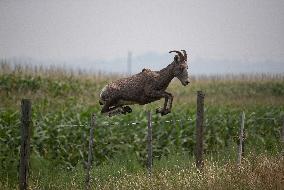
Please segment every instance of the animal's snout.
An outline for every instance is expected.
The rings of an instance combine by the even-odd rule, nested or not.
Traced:
[[[186,86],[190,83],[189,80],[184,80],[186,81],[181,81],[182,85],[185,86]]]

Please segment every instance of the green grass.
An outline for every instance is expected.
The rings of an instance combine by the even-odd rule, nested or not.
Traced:
[[[93,112],[97,113],[97,126],[95,130],[94,163],[99,170],[94,172],[95,177],[99,172],[98,180],[94,184],[101,184],[102,189],[110,189],[117,185],[121,190],[125,184],[116,184],[116,181],[107,186],[109,180],[116,176],[114,171],[127,170],[123,180],[129,181],[133,173],[133,179],[141,178],[140,183],[146,183],[145,173],[147,128],[146,111],[151,110],[153,114],[153,152],[156,173],[153,181],[157,181],[156,188],[164,188],[160,173],[166,172],[167,164],[171,169],[175,165],[183,168],[192,167],[195,143],[196,91],[202,89],[205,93],[205,138],[204,142],[205,154],[208,158],[211,155],[218,158],[216,162],[222,167],[230,160],[235,159],[235,153],[238,140],[238,134],[241,112],[245,111],[246,116],[245,127],[246,138],[245,143],[245,152],[257,154],[265,153],[273,163],[281,151],[280,130],[283,124],[284,112],[284,75],[263,75],[213,76],[209,77],[203,76],[193,77],[190,87],[184,87],[177,81],[173,81],[167,90],[174,95],[174,100],[172,113],[162,117],[153,113],[155,109],[164,103],[160,101],[144,106],[133,106],[133,112],[127,115],[117,116],[110,118],[100,115],[100,107],[98,103],[98,96],[101,88],[109,82],[120,76],[106,76],[67,72],[61,69],[49,68],[51,70],[17,66],[14,70],[9,64],[0,63],[0,84],[0,182],[4,187],[16,185],[18,171],[18,162],[20,142],[20,104],[22,98],[30,98],[32,102],[32,120],[33,126],[31,144],[31,164],[32,168],[31,177],[32,184],[35,189],[39,186],[48,189],[55,189],[63,186],[68,189],[76,189],[76,184],[80,187],[84,177],[82,166],[87,156],[90,117]],[[196,180],[196,175],[186,170],[182,175],[189,176]],[[165,180],[169,180],[167,175],[175,176],[179,172],[165,173]],[[132,161],[123,164],[122,157]],[[215,163],[208,160],[208,167]],[[196,186],[191,186],[197,189],[199,182],[195,181]],[[180,162],[174,162],[175,155]],[[200,189],[208,187],[200,185]],[[69,184],[74,180],[74,186]],[[144,190],[148,186],[141,186]],[[232,168],[235,163],[231,163]],[[53,172],[52,168],[57,168]]]

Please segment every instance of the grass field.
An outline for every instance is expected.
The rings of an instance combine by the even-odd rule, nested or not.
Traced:
[[[20,102],[22,98],[30,98],[32,102],[32,117],[33,127],[31,143],[32,148],[31,159],[30,188],[35,189],[74,189],[83,188],[84,175],[83,164],[87,157],[89,122],[92,113],[97,113],[97,127],[95,131],[94,163],[92,187],[100,189],[211,189],[278,189],[283,188],[284,168],[283,158],[279,154],[283,148],[280,141],[284,115],[284,75],[238,75],[216,76],[191,76],[191,83],[188,87],[184,87],[177,81],[173,81],[167,90],[174,95],[174,100],[172,113],[163,117],[154,114],[155,108],[162,106],[162,100],[146,106],[134,106],[131,114],[108,118],[99,114],[100,108],[98,101],[99,90],[110,81],[121,76],[93,74],[78,72],[68,72],[63,69],[27,67],[20,66],[12,67],[7,63],[1,62],[0,67],[0,171],[0,187],[6,188],[14,188],[17,182],[20,139]],[[205,163],[205,168],[203,172],[199,172],[194,166],[196,90],[202,90],[206,93],[205,102],[205,155],[207,159]],[[151,110],[153,114],[153,140],[154,172],[150,181],[145,173],[146,149],[146,110]],[[240,168],[236,166],[236,156],[237,138],[240,122],[240,115],[243,110],[246,114],[245,129],[246,136],[245,153],[246,157],[244,163]]]

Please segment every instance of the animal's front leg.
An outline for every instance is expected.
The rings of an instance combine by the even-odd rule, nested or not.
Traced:
[[[164,92],[167,94],[167,98],[165,98],[164,107],[161,113],[161,115],[165,115],[171,112],[172,105],[173,99],[173,98],[172,94],[171,94],[167,92]]]
[[[167,108],[171,111],[173,99],[173,95],[170,93],[168,93],[170,97],[169,100],[170,100],[169,104],[169,108]]]
[[[146,89],[148,90],[145,90],[146,95],[152,98],[156,98],[160,99],[161,98],[165,98],[165,100],[163,108],[159,109],[156,110],[156,113],[161,113],[161,115],[165,115],[169,113],[170,113],[170,109],[167,108],[168,102],[170,98],[171,103],[172,102],[172,98],[173,99],[171,94],[164,91],[159,91],[150,89]]]

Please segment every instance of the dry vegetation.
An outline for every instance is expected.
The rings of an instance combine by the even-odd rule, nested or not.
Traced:
[[[144,173],[131,174],[123,173],[118,177],[111,177],[102,183],[94,181],[94,188],[98,187],[101,189],[284,189],[284,173],[283,158],[274,158],[260,155],[255,158],[250,158],[251,160],[246,159],[240,167],[233,163],[226,163],[222,165],[212,161],[206,161],[203,171],[198,171],[192,163],[189,167],[179,167],[177,164],[174,168],[168,169],[164,169],[154,172],[150,180]]]
[[[252,190],[267,189],[284,189],[284,162],[283,157],[273,157],[265,155],[249,155],[243,162],[241,166],[237,166],[234,162],[229,162],[221,163],[209,159],[205,160],[205,168],[201,171],[197,170],[194,164],[188,160],[181,160],[187,163],[177,164],[170,163],[170,165],[159,168],[157,167],[150,178],[142,169],[133,172],[129,172],[126,165],[119,166],[107,167],[100,166],[92,171],[92,178],[91,189],[100,189],[107,190],[114,189],[118,190],[127,189],[131,189],[135,190],[140,189],[210,189],[248,189]],[[71,172],[56,173],[50,174],[47,179],[41,174],[32,177],[30,181],[30,189],[66,189],[71,190],[84,189],[84,173],[82,169],[77,169]],[[2,181],[1,187],[5,189],[10,189],[4,181]]]

